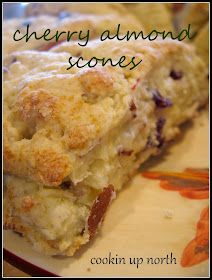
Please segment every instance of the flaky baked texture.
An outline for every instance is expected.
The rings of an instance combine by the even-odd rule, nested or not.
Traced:
[[[113,187],[109,186],[100,191],[84,187],[80,188],[63,184],[63,188],[57,189],[43,187],[35,183],[17,177],[9,176],[5,177],[6,192],[4,196],[4,229],[9,229],[21,234],[32,244],[34,249],[48,255],[63,255],[72,256],[76,250],[91,239],[100,225],[103,217],[112,199],[116,198]]]
[[[142,40],[103,42],[93,40],[87,46],[82,48],[75,43],[63,43],[47,52],[31,51],[17,52],[5,57],[4,93],[4,170],[7,175],[5,182],[6,188],[4,218],[5,228],[12,229],[23,234],[33,245],[35,249],[49,255],[73,255],[76,250],[93,236],[101,222],[107,207],[117,191],[128,181],[140,164],[150,156],[159,152],[164,143],[174,138],[179,131],[179,124],[193,118],[198,108],[207,102],[208,94],[208,74],[204,63],[196,54],[192,46],[170,40],[147,42]],[[73,68],[67,70],[69,56],[74,56],[75,61],[79,55],[88,60],[93,57],[111,57],[115,63],[124,54],[129,62],[132,56],[143,62],[133,69],[98,65],[94,68]]]
[[[154,90],[159,91],[161,95],[171,99],[174,104],[172,108],[164,109],[176,118],[167,118],[167,123],[182,122],[193,107],[197,107],[201,100],[205,101],[207,83],[201,81],[206,81],[208,73],[205,73],[204,65],[190,48],[181,43],[167,42],[162,41],[149,43],[141,42],[113,42],[113,49],[109,48],[111,42],[101,43],[95,41],[85,48],[78,48],[77,44],[65,44],[57,47],[54,52],[22,52],[14,54],[8,57],[8,61],[5,66],[8,72],[5,76],[5,92],[7,92],[5,99],[6,108],[5,117],[5,171],[20,176],[27,177],[44,184],[51,186],[58,186],[65,178],[69,178],[75,183],[85,180],[89,181],[95,171],[95,165],[92,161],[94,149],[102,146],[103,141],[109,141],[108,145],[122,145],[123,136],[116,144],[112,138],[129,128],[125,126],[129,121],[130,127],[138,122],[138,132],[144,124],[140,121],[145,117],[140,116],[131,120],[131,116],[134,112],[130,111],[131,93],[131,88],[137,85],[140,91],[140,83],[136,81],[140,79],[142,85],[146,79],[147,83],[154,83],[150,86],[150,92],[142,88],[142,95],[137,91],[138,101],[142,103],[142,98],[148,102],[146,108],[149,112],[154,111]],[[98,67],[86,69],[79,69],[73,68],[67,71],[66,66],[70,53],[74,56],[80,51],[85,60],[94,56],[117,58],[124,54],[130,57],[134,55],[143,59],[142,63],[132,71],[128,68]],[[188,99],[178,98],[177,92],[182,96],[192,89],[192,94]],[[168,71],[182,72],[179,78],[173,78]],[[191,72],[190,67],[195,73],[195,82],[188,79]],[[167,77],[169,87],[174,89],[164,90],[163,84]],[[109,182],[101,180],[94,187],[101,187]],[[103,172],[114,168],[105,167],[103,161]],[[153,113],[152,123],[156,126],[156,120]],[[116,157],[116,149],[112,148],[112,154]],[[182,111],[179,116],[173,109]],[[109,133],[115,136],[107,140]],[[163,66],[165,57],[167,67]],[[179,54],[184,51],[185,57]],[[15,57],[16,62],[10,63]],[[65,47],[69,52],[63,52]],[[175,52],[179,51],[178,55],[174,56]],[[86,167],[87,165],[91,167],[91,171]],[[101,167],[101,160],[97,165]],[[151,75],[150,82],[147,77]],[[143,145],[146,146],[145,137]],[[199,65],[196,69],[195,62]],[[170,63],[175,59],[174,64]]]

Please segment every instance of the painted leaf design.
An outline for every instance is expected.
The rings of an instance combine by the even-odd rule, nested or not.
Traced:
[[[179,191],[180,195],[192,199],[204,199],[208,198],[209,194],[209,180],[208,169],[196,169],[188,168],[183,172],[164,172],[150,171],[142,172],[142,176],[147,177],[145,178],[156,179],[161,180],[160,185],[163,189],[175,191]]]
[[[188,168],[183,172],[162,172],[152,171],[142,172],[142,176],[146,178],[155,179],[160,180],[160,187],[167,190],[172,191],[178,191],[181,195],[190,199],[207,199],[209,196],[209,174],[208,169],[198,169]],[[209,208],[207,207],[203,209],[201,214],[200,219],[197,224],[197,229],[195,238],[190,241],[185,248],[182,255],[181,262],[181,266],[188,267],[199,263],[203,261],[208,259],[209,255]]]
[[[189,242],[185,249],[184,249],[181,260],[181,265],[184,267],[192,266],[201,262],[208,259],[209,255],[209,208],[207,207],[202,211],[201,216],[199,221],[197,224],[197,230],[195,238]]]

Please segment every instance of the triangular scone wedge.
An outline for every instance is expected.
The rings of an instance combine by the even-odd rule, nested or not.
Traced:
[[[9,175],[6,181],[5,212],[5,227],[13,229],[23,234],[33,244],[34,248],[46,254],[72,255],[83,244],[87,242],[95,233],[111,200],[115,195],[136,171],[139,165],[151,155],[158,153],[165,142],[174,138],[179,131],[179,125],[187,120],[192,119],[199,108],[207,102],[208,94],[208,74],[204,63],[196,54],[191,46],[169,40],[148,42],[138,40],[131,42],[92,42],[85,48],[78,48],[76,44],[64,44],[53,51],[45,52],[30,51],[18,52],[7,57],[5,64],[6,70],[4,85],[4,101],[5,105],[4,126],[4,170]],[[80,49],[80,55],[87,59],[94,57],[110,57],[115,61],[125,54],[129,59],[134,56],[143,61],[134,69],[106,66],[97,66],[93,68],[73,68],[66,71],[69,55],[76,56]]]

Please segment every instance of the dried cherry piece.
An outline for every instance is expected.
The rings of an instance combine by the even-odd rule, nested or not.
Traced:
[[[162,136],[162,131],[166,121],[164,117],[160,117],[157,122],[156,127],[156,138],[158,142],[157,148],[158,146],[158,148],[162,147],[162,146],[164,142],[164,138]]]
[[[180,80],[183,76],[183,75],[182,71],[179,71],[171,70],[170,75],[171,78],[175,80]]]
[[[153,99],[155,103],[158,108],[166,108],[172,106],[173,104],[171,100],[167,98],[163,97],[157,89],[154,89],[153,91],[152,89]]]

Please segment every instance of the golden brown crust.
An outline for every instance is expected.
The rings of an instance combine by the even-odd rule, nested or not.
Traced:
[[[17,103],[18,113],[20,114],[20,118],[26,121],[40,120],[39,119],[46,121],[51,118],[54,118],[56,113],[56,106],[58,99],[58,98],[53,96],[49,93],[48,92],[41,89],[33,91],[32,90],[31,92],[29,88],[25,89],[25,87],[20,93],[18,97],[17,98]]]
[[[112,130],[127,120],[132,118],[130,107],[132,89],[140,78],[138,85],[142,84],[151,74],[152,69],[157,69],[164,58],[181,55],[183,51],[188,56],[194,55],[191,48],[183,44],[169,41],[155,41],[151,43],[145,42],[113,42],[113,49],[109,42],[99,42],[95,41],[83,49],[75,43],[64,43],[48,53],[36,52],[25,52],[15,53],[17,62],[12,64],[6,64],[10,73],[5,78],[5,85],[10,93],[5,96],[5,110],[7,117],[5,121],[5,152],[4,156],[5,166],[5,172],[29,178],[41,183],[51,186],[59,186],[67,176],[74,176],[77,165],[81,166],[83,161],[81,157],[86,155]],[[144,59],[142,63],[131,72],[128,68],[102,67],[79,69],[74,68],[67,72],[64,61],[71,55],[75,55],[80,50],[84,59],[89,59],[94,55],[98,57],[109,56],[114,60],[127,53],[129,58],[134,55]],[[204,95],[199,96],[199,89],[194,96],[198,104],[198,98],[203,99]],[[179,102],[180,106],[187,106],[181,101],[176,98],[175,103]],[[190,85],[184,81],[182,85],[187,89]],[[199,70],[204,67],[197,59],[196,63],[200,65]],[[31,56],[35,56],[35,60],[31,66]],[[41,64],[45,58],[46,66]],[[17,75],[15,81],[10,77]],[[23,69],[21,74],[18,69]],[[150,102],[150,108],[154,105]],[[151,93],[148,98],[151,100]],[[179,119],[184,119],[183,115]],[[204,84],[200,85],[204,88]]]

